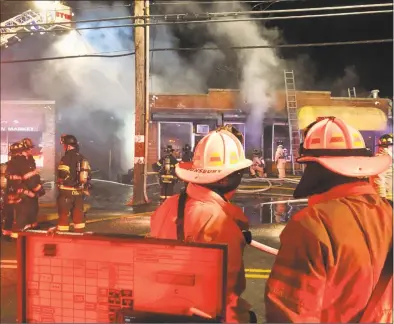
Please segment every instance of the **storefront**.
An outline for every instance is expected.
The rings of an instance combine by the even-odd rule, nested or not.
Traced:
[[[239,100],[239,91],[229,90],[211,89],[207,94],[195,95],[161,95],[157,94],[152,96],[150,133],[149,138],[148,164],[152,165],[163,153],[163,149],[168,145],[172,145],[179,153],[177,157],[181,157],[182,148],[185,144],[189,144],[193,147],[209,132],[221,125],[232,124],[244,135],[246,156],[251,158],[253,149],[262,149],[265,160],[271,166],[274,159],[277,141],[282,141],[289,154],[289,162],[291,162],[290,144],[285,95],[284,91],[276,93],[276,102],[274,106],[267,108],[261,127],[256,127],[255,123],[248,123],[248,109],[247,104]],[[387,131],[389,100],[378,98],[339,98],[331,97],[331,92],[299,91],[297,95],[299,128],[303,129],[318,117],[327,116],[334,116],[339,117],[361,131],[368,147],[374,150],[377,137],[383,132]],[[291,169],[291,163],[287,164]]]
[[[55,164],[55,110],[53,101],[1,101],[1,163],[8,161],[8,153],[9,145],[18,141],[26,137],[31,139],[35,146],[32,152],[37,166],[44,180],[54,180]]]

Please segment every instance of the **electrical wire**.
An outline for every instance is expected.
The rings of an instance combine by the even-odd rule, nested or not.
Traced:
[[[174,1],[168,2],[160,1],[150,4],[151,6],[164,5],[175,5],[194,4],[216,4],[220,3],[229,4],[234,3],[234,0],[230,1],[220,0],[218,1]],[[246,4],[261,3],[284,2],[303,2],[308,0],[255,0],[246,0],[245,2]]]
[[[160,19],[169,20],[175,18],[178,20],[191,17],[193,19],[203,18],[204,19],[230,17],[235,17],[247,15],[247,16],[265,14],[275,14],[307,12],[322,11],[344,10],[355,9],[362,9],[382,7],[393,7],[393,3],[383,3],[379,4],[355,5],[350,6],[320,7],[311,8],[291,9],[270,10],[252,11],[215,12],[210,12],[198,14],[189,13],[177,14],[144,15],[138,16],[130,16],[94,19],[84,20],[80,20],[65,22],[39,23],[35,23],[34,26],[70,25],[78,24],[102,22],[125,20],[149,19],[156,20]],[[28,28],[32,27],[32,24],[24,24],[22,25],[17,25],[14,27],[23,28]],[[5,26],[0,26],[3,28],[8,28]],[[7,27],[12,28],[13,26]]]
[[[324,17],[341,17],[346,16],[367,15],[388,13],[392,13],[394,10],[377,10],[373,11],[354,12],[338,13],[328,14],[306,15],[293,16],[273,17],[264,17],[241,19],[224,19],[206,20],[184,21],[176,21],[170,22],[166,21],[162,22],[149,23],[135,24],[136,23],[128,24],[117,25],[107,26],[101,26],[83,27],[72,29],[77,31],[84,30],[106,29],[111,28],[125,28],[136,27],[153,26],[157,26],[183,24],[193,24],[226,23],[240,22],[259,21],[288,20],[293,19],[323,18]],[[1,35],[6,35],[27,34],[42,33],[44,30],[33,30],[29,31],[7,32],[2,32]],[[59,29],[52,29],[52,32],[59,30]],[[62,32],[65,29],[60,29]]]
[[[354,41],[334,42],[316,43],[294,44],[272,45],[273,46],[265,45],[243,46],[221,47],[222,48],[214,47],[190,48],[161,48],[151,49],[150,52],[178,51],[189,51],[212,50],[242,50],[274,48],[290,48],[313,47],[335,46],[352,45],[371,44],[388,43],[393,42],[393,39],[381,39],[377,40],[368,40]],[[135,52],[126,52],[128,53],[110,55],[102,54],[104,53],[67,56],[50,57],[31,59],[14,60],[2,61],[0,63],[3,64],[21,63],[34,62],[49,61],[66,59],[83,58],[93,58],[97,57],[102,58],[114,58],[131,56],[135,55]]]

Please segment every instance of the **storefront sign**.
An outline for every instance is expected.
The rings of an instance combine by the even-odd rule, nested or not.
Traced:
[[[7,132],[5,131],[12,132],[34,132],[38,131],[37,127],[23,127],[11,126],[7,127],[1,126],[1,132]]]

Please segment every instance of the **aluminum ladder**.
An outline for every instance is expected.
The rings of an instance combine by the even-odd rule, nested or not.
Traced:
[[[303,166],[295,161],[298,156],[299,148],[301,141],[301,136],[299,127],[298,123],[297,110],[298,107],[297,104],[296,87],[295,82],[294,71],[286,71],[285,69],[284,73],[286,96],[286,103],[288,118],[289,131],[290,143],[291,161],[292,165],[293,175],[303,172]]]
[[[356,91],[355,87],[351,88],[348,88],[348,94],[350,98],[355,98],[356,96]]]

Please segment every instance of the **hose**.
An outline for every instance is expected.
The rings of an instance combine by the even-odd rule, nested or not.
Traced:
[[[236,191],[237,193],[250,194],[260,193],[266,191],[270,190],[272,187],[272,183],[268,180],[264,178],[265,181],[268,182],[268,187],[259,189],[251,190],[247,190],[239,189]]]
[[[258,242],[254,240],[251,240],[250,246],[251,246],[263,252],[265,252],[272,255],[276,255],[278,254],[278,250],[269,246]]]

